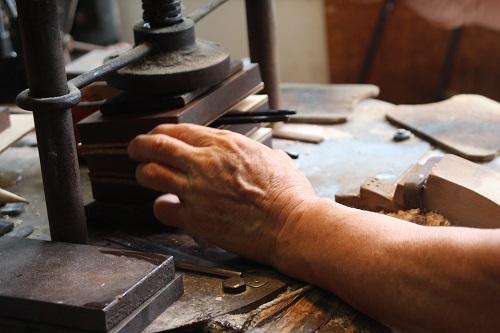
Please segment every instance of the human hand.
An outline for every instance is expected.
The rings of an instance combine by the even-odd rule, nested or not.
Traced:
[[[262,263],[269,264],[275,250],[275,242],[285,224],[296,222],[291,217],[317,198],[308,180],[301,174],[292,161],[284,152],[271,149],[255,141],[235,133],[191,124],[166,124],[157,127],[148,134],[139,136],[130,142],[128,151],[131,158],[140,162],[136,172],[138,183],[166,194],[158,198],[154,204],[154,212],[158,219],[164,223],[184,229],[230,251]]]

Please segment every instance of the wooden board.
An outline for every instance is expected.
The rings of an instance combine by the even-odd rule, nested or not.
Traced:
[[[424,206],[427,211],[436,211],[450,220],[453,224],[470,227],[485,228],[500,228],[500,174],[490,169],[454,155],[445,155],[431,170],[424,185],[422,196]]]
[[[155,127],[165,123],[192,123],[206,125],[218,118],[232,107],[247,97],[261,90],[263,85],[258,65],[250,64],[240,71],[212,88],[202,96],[193,101],[189,104],[179,109],[170,109],[159,112],[144,114],[140,112],[123,114],[103,115],[99,110],[78,123],[78,131],[83,144],[123,143],[128,142],[139,134],[147,133]]]
[[[500,103],[479,95],[458,95],[441,102],[419,105],[400,105],[387,112],[387,119],[393,123],[408,129],[427,140],[453,153],[470,160],[481,161],[491,160],[500,154]]]
[[[352,114],[354,108],[358,102],[366,98],[375,97],[379,94],[379,89],[377,86],[365,84],[337,84],[333,85],[321,84],[301,84],[287,83],[281,85],[283,98],[282,107],[296,110],[297,114],[290,117],[289,123],[333,124],[342,123],[347,121]],[[298,93],[304,91],[307,86],[307,93]]]
[[[11,126],[0,133],[0,152],[2,152],[9,147],[18,140],[31,131],[35,128],[34,123],[33,116],[30,114],[11,114],[10,117]]]

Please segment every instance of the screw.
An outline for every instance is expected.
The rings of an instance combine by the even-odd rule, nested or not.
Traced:
[[[399,142],[402,141],[409,139],[412,136],[412,132],[408,130],[401,128],[399,129],[398,129],[396,133],[393,137],[393,141]]]

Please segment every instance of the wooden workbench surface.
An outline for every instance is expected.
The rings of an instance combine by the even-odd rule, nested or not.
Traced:
[[[392,138],[397,129],[385,120],[385,113],[392,105],[377,100],[369,99],[358,104],[347,122],[334,125],[286,124],[287,129],[299,132],[321,134],[325,140],[318,145],[291,140],[274,139],[273,144],[274,148],[298,152],[300,156],[295,163],[311,182],[317,193],[322,197],[333,199],[337,193],[356,193],[367,179],[374,176],[390,181],[395,181],[412,165],[432,155],[443,154],[426,142],[415,137],[403,142],[394,142]],[[357,328],[370,332],[386,332],[386,328],[352,309],[334,295],[289,279],[267,268],[252,266],[252,269],[260,270],[276,284],[276,288],[267,292],[268,297],[260,296],[259,300],[251,304],[247,301],[235,302],[220,291],[220,279],[192,273],[184,273],[186,294],[180,299],[182,305],[169,309],[148,327],[144,332],[159,332],[169,328],[174,331],[188,322],[198,328],[210,326],[213,332],[219,332],[224,322],[236,327],[248,321],[253,314],[248,314],[249,310],[276,297],[281,292],[290,293],[286,286],[298,291],[295,297],[279,298],[280,311],[269,302],[259,314],[270,320],[264,321],[251,318],[258,325],[246,331],[257,332],[274,331],[323,332],[346,332]],[[18,226],[29,224],[35,226],[35,232],[29,237],[40,239],[50,239],[35,135],[31,132],[14,146],[4,151],[0,156],[0,171],[18,171],[22,176],[21,182],[7,190],[26,198],[30,201],[23,214],[12,218]],[[82,187],[85,203],[93,201],[86,166],[81,164]],[[197,250],[203,248],[215,251],[212,247],[197,239],[189,239],[197,246]],[[499,158],[486,164],[500,172]],[[238,313],[243,307],[246,313],[241,316],[222,316],[228,312]],[[102,239],[92,238],[98,245],[103,245]],[[231,306],[224,306],[224,302],[233,302]],[[305,85],[303,93],[308,93]]]

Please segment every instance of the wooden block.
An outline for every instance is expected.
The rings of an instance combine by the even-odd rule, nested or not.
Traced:
[[[393,199],[396,185],[386,181],[372,177],[360,187],[360,202],[359,204],[361,209],[380,212],[380,211],[389,212],[396,212],[404,208],[403,207],[394,202]]]
[[[184,107],[177,109],[170,109],[159,112],[144,114],[140,112],[123,114],[103,115],[99,110],[78,123],[78,130],[82,144],[123,143],[128,142],[136,136],[148,132],[158,125],[166,123],[192,123],[206,125],[218,118],[232,107],[247,97],[261,90],[263,86],[258,65],[251,64],[232,76],[212,88],[203,95]]]
[[[385,212],[396,212],[404,208],[393,201],[394,193],[396,189],[396,185],[388,182],[384,180],[373,177],[371,178],[362,185],[360,189],[360,196],[362,204],[362,209],[369,210],[376,212],[384,211]]]
[[[353,207],[360,209],[378,212],[390,212],[388,213],[396,212],[404,208],[393,200],[393,199],[396,188],[396,184],[391,183],[384,180],[379,179],[375,177],[372,177],[360,186],[359,192],[337,193],[335,196],[335,201],[346,206]]]
[[[135,179],[135,170],[138,163],[129,159],[126,149],[126,144],[85,144],[80,146],[80,152],[86,158],[90,173],[95,177],[108,178],[110,177]],[[229,112],[239,111],[240,112],[251,112],[257,110],[265,110],[269,109],[268,100],[267,95],[251,95],[246,98],[234,106]],[[259,130],[264,124],[255,124],[224,125],[218,128],[229,130],[243,135],[250,136]],[[270,146],[272,140],[257,140],[258,141]]]
[[[153,202],[158,197],[164,193],[161,193],[139,185],[135,179],[107,178],[94,177],[90,174],[92,193],[95,200],[106,202],[117,203],[144,204]]]
[[[176,94],[154,93],[145,93],[121,92],[110,98],[101,106],[100,110],[104,115],[120,113],[126,113],[131,112],[135,113],[139,111],[144,113],[151,112],[160,112],[169,109],[173,109],[182,108],[201,96],[211,89],[211,87],[201,87],[191,91]],[[243,65],[242,61],[233,61],[230,70],[229,77],[242,69]]]
[[[403,207],[404,207],[404,186],[407,180],[414,174],[418,171],[418,169],[422,167],[422,165],[418,163],[414,164],[406,171],[404,173],[398,180],[394,194],[393,199],[394,202]]]
[[[403,207],[407,210],[418,208],[418,209],[423,210],[423,205],[421,195],[423,186],[432,167],[441,160],[442,157],[436,156],[428,159],[424,164],[425,165],[416,164],[409,169],[397,183],[393,200],[399,205]]]
[[[424,186],[422,196],[424,206],[427,211],[436,211],[450,220],[453,224],[470,227],[487,228],[500,228],[500,173],[488,168],[474,163],[454,155],[447,155],[431,169]]]

